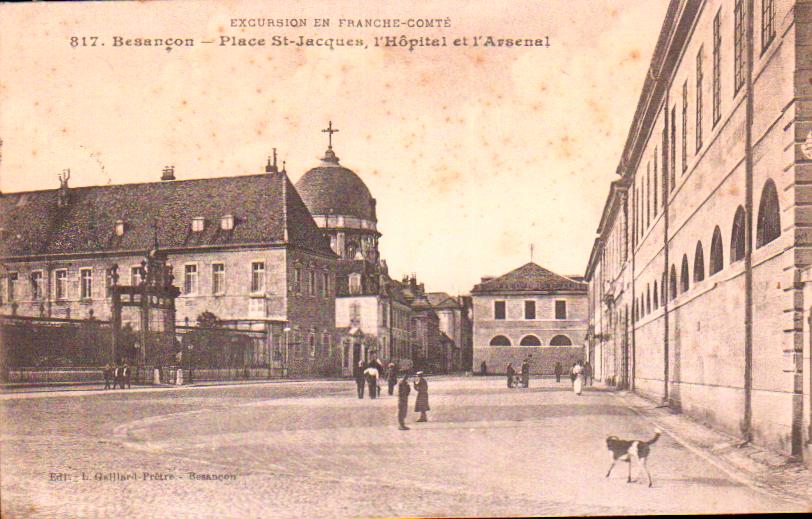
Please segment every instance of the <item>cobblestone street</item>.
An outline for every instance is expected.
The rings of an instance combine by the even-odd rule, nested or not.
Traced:
[[[653,426],[608,392],[588,389],[580,398],[569,391],[569,381],[533,380],[530,389],[508,389],[501,378],[429,378],[431,409],[428,424],[414,423],[414,413],[409,413],[410,431],[397,430],[395,397],[358,401],[351,381],[295,382],[174,389],[142,389],[101,393],[96,391],[27,395],[2,395],[2,517],[109,517],[118,515],[160,517],[306,517],[615,514],[796,511],[804,506],[750,487],[679,444],[666,432],[654,446],[649,465],[655,484],[649,489],[642,474],[634,484],[626,484],[626,465],[619,465],[609,479],[604,477],[611,460],[603,439],[608,435],[646,439],[653,435]]]

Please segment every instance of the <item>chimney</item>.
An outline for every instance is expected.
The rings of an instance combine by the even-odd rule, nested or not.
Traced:
[[[69,200],[69,196],[68,181],[70,177],[70,169],[66,169],[59,175],[60,185],[57,195],[57,203],[59,207],[64,207],[68,205]]]
[[[172,165],[168,165],[164,167],[161,178],[162,181],[170,181],[175,180],[174,171],[174,166]]]
[[[273,159],[271,162],[271,157],[268,157],[268,161],[265,169],[266,173],[278,173],[277,160],[277,149],[273,147]]]

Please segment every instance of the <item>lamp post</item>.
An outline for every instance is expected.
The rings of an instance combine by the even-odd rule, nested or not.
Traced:
[[[289,360],[289,333],[291,330],[290,326],[283,329],[285,338],[285,350],[283,370],[283,378],[287,378],[288,374]]]
[[[190,341],[187,347],[189,353],[188,358],[189,384],[193,384],[193,361],[192,357],[194,346]]]

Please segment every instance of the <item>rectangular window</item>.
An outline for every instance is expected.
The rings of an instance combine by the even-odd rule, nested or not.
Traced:
[[[774,25],[775,9],[774,0],[762,0],[762,10],[761,31],[762,53],[765,52],[775,37],[775,29]]]
[[[299,293],[301,289],[302,276],[302,272],[300,268],[298,268],[298,267],[294,269],[294,292]]]
[[[186,264],[184,270],[184,294],[191,295],[197,294],[198,276],[197,265],[193,264]]]
[[[42,284],[43,273],[40,271],[34,271],[31,275],[32,297],[35,301],[41,299],[43,295]]]
[[[57,300],[63,300],[67,298],[67,270],[55,270],[55,295]]]
[[[252,262],[251,267],[251,293],[260,293],[265,292],[266,288],[265,266],[265,262]]]
[[[530,320],[536,319],[536,306],[535,301],[525,301],[525,306],[524,311],[525,315],[525,319]]]
[[[505,301],[494,301],[494,318],[498,320],[504,320],[506,317],[506,312]]]
[[[14,301],[17,295],[16,287],[18,279],[18,272],[12,272],[8,274],[7,299],[10,302]]]
[[[687,162],[688,158],[687,151],[687,139],[688,131],[687,133],[688,113],[688,83],[687,79],[683,85],[682,96],[682,130],[681,153],[682,173],[684,174],[687,170],[688,163]],[[671,189],[675,188],[672,184]]]
[[[703,102],[703,48],[701,45],[696,58],[696,125],[695,129],[696,147],[697,154],[701,150],[703,142],[703,126],[702,122]]]
[[[664,198],[663,203],[665,203],[665,197],[669,191],[673,189],[676,183],[676,123],[675,106],[672,105],[670,121],[670,143],[669,141],[670,158],[668,166],[669,172],[669,185],[667,189],[664,189]]]
[[[654,152],[653,175],[653,213],[656,218],[658,211],[658,166],[657,149],[656,147]]]
[[[212,263],[212,295],[220,295],[224,294],[225,288],[225,267],[223,263]]]
[[[736,0],[735,4],[734,19],[734,95],[738,93],[745,81],[745,62],[746,30],[745,9],[744,0]]]
[[[316,272],[312,270],[308,272],[308,294],[312,296],[316,294]]]
[[[81,299],[92,299],[92,281],[93,281],[91,269],[81,269],[80,273],[81,283]]]
[[[140,284],[142,280],[141,271],[141,267],[137,266],[133,266],[135,267],[131,267],[131,286],[136,286]]]
[[[651,174],[650,161],[647,165],[647,169],[645,183],[645,222],[644,226],[646,229],[649,227],[651,216]]]
[[[713,122],[714,128],[720,119],[721,115],[721,27],[720,22],[721,8],[715,16],[713,24]]]
[[[555,301],[555,319],[567,319],[567,310],[566,301]]]
[[[322,297],[328,297],[329,295],[329,277],[328,273],[322,273],[321,293]]]

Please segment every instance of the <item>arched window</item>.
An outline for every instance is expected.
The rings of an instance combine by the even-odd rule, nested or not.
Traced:
[[[709,267],[709,275],[711,276],[722,270],[723,266],[723,250],[721,232],[718,226],[716,226],[713,233],[710,256]]]
[[[571,340],[566,336],[562,335],[558,335],[553,337],[550,342],[550,346],[571,346],[572,344]]]
[[[745,215],[744,210],[740,205],[736,211],[732,227],[730,247],[730,262],[732,263],[744,258],[745,252]]]
[[[661,284],[661,305],[665,306],[667,299],[667,277],[665,271],[662,275]]]
[[[658,285],[657,281],[655,281],[653,287],[653,298],[652,296],[654,310],[655,310],[659,307],[658,290]]]
[[[690,285],[689,280],[689,266],[688,262],[687,255],[683,255],[681,267],[680,284],[680,292],[686,292],[689,288]]]
[[[526,335],[521,339],[520,344],[522,346],[541,346],[541,341],[534,335]]]
[[[671,266],[670,272],[669,295],[669,300],[673,300],[677,294],[677,280],[676,269],[673,263]]]
[[[771,179],[768,179],[763,188],[758,211],[757,225],[756,246],[760,247],[769,243],[779,237],[781,233],[780,216],[780,209],[775,184]]]
[[[646,312],[648,315],[651,311],[651,296],[650,287],[647,283],[646,292]]]
[[[490,342],[490,346],[511,346],[511,343],[510,339],[503,335],[498,335],[493,337]]]
[[[705,276],[704,267],[704,256],[703,249],[701,241],[698,241],[697,244],[695,254],[694,271],[693,275],[695,283],[703,281]]]

